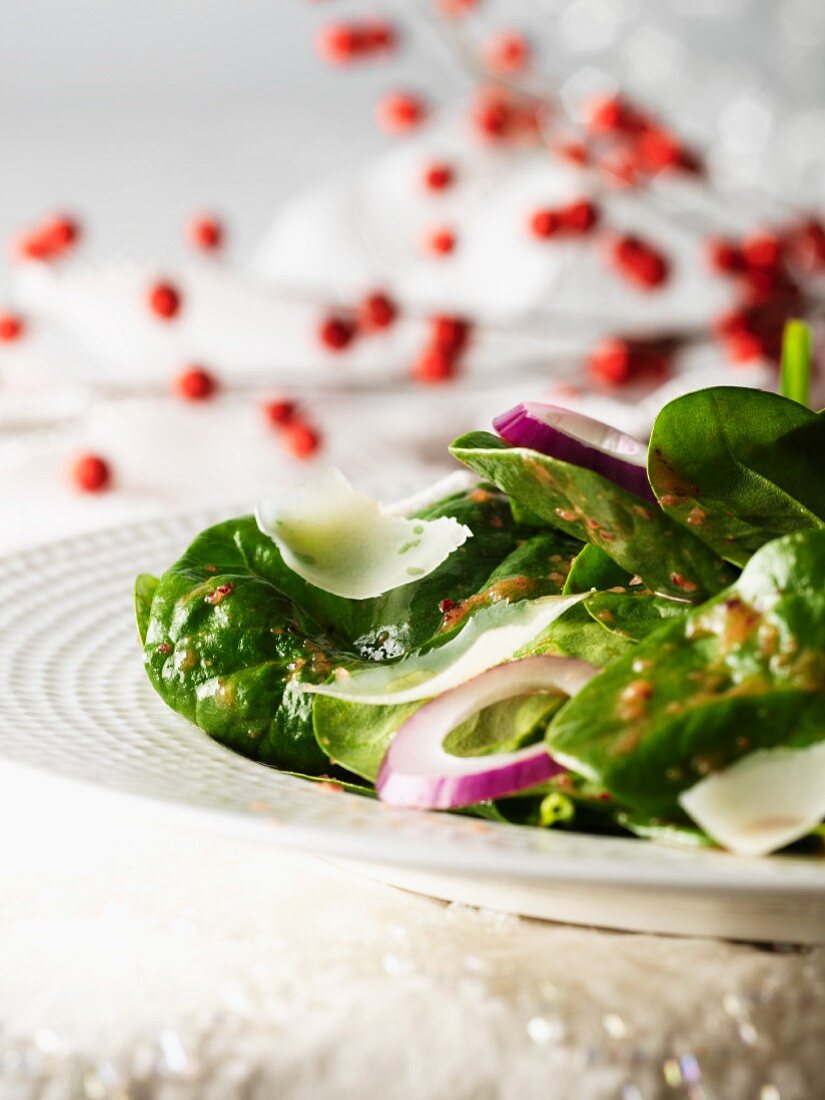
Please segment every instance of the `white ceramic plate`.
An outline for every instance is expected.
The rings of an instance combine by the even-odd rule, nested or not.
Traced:
[[[120,792],[155,800],[200,822],[243,836],[296,846],[345,861],[365,872],[413,890],[547,918],[625,928],[758,939],[814,942],[825,938],[825,861],[792,856],[749,861],[716,851],[689,851],[632,839],[605,838],[509,826],[443,814],[397,811],[370,799],[334,791],[287,776],[231,753],[169,710],[152,691],[143,671],[132,609],[132,583],[138,571],[159,572],[177,557],[194,534],[220,516],[200,514],[141,523],[78,536],[0,560],[4,594],[0,638],[0,753],[12,759]]]

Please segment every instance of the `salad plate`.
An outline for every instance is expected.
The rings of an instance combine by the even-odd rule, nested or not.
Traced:
[[[396,808],[329,783],[310,783],[233,753],[166,707],[150,686],[142,669],[132,607],[134,575],[153,569],[159,575],[200,530],[227,515],[203,512],[116,527],[58,541],[4,558],[3,565],[7,594],[0,650],[0,755],[111,792],[138,797],[179,818],[247,838],[294,846],[335,859],[394,884],[440,897],[548,918],[620,928],[810,943],[822,939],[825,920],[825,861],[789,854],[751,860],[717,850],[671,847],[630,838],[531,828],[455,815]]]

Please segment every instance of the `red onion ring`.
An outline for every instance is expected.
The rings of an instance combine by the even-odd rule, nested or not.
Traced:
[[[656,499],[647,477],[647,446],[640,441],[602,422],[557,406],[531,402],[521,404],[495,418],[493,425],[498,434],[513,446],[529,448],[565,462],[592,470],[643,499],[655,503]]]
[[[599,671],[583,661],[549,656],[534,656],[497,666],[430,701],[404,722],[396,734],[382,762],[376,782],[379,798],[392,805],[424,809],[450,809],[512,795],[567,771],[551,757],[544,742],[510,753],[465,757],[454,756],[444,749],[444,740],[452,730],[484,708],[514,696],[556,687],[573,696]]]

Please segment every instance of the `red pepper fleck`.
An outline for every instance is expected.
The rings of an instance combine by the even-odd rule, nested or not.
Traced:
[[[322,789],[335,793],[343,791],[344,789],[342,784],[328,779],[323,779],[318,782],[318,786]]]
[[[205,597],[205,602],[214,605],[220,604],[233,590],[233,585],[230,581],[217,587]]]
[[[225,228],[219,219],[212,215],[204,214],[196,214],[187,223],[185,229],[185,235],[190,244],[199,250],[208,251],[216,251],[222,247],[225,237]]]
[[[77,457],[72,464],[71,469],[72,480],[77,488],[84,492],[94,493],[106,490],[110,485],[112,476],[110,466],[102,457],[92,454],[84,454]]]
[[[0,342],[8,343],[16,341],[24,334],[25,328],[25,323],[23,319],[19,314],[8,312],[0,313]]]
[[[398,311],[396,303],[384,293],[377,292],[367,296],[362,302],[358,312],[358,320],[359,328],[366,331],[373,331],[382,330],[391,326],[397,317]]]
[[[684,591],[691,593],[697,591],[698,585],[694,582],[690,580],[680,573],[676,572],[671,574],[671,581],[675,586]]]
[[[351,344],[356,334],[356,328],[353,322],[346,318],[332,315],[322,320],[318,330],[318,339],[325,348],[334,352],[343,351]]]
[[[218,389],[218,383],[213,375],[201,367],[192,365],[181,373],[173,381],[173,393],[185,400],[192,401],[206,400],[212,397]]]
[[[173,647],[169,644],[164,642],[165,643],[160,643],[157,647],[157,652],[166,655],[172,652]]]
[[[264,415],[269,423],[273,426],[279,428],[293,421],[296,417],[298,410],[296,403],[292,401],[280,399],[277,399],[264,403],[263,408]]]
[[[454,601],[450,598],[446,598],[439,602],[438,609],[443,615],[453,609],[456,605]]]
[[[430,191],[440,192],[453,186],[455,182],[455,170],[451,165],[443,162],[434,162],[426,167],[423,174],[422,181],[425,188]]]
[[[178,314],[181,308],[181,295],[177,288],[169,282],[159,282],[150,287],[148,292],[147,301],[149,308],[159,319],[166,320],[174,319]]]

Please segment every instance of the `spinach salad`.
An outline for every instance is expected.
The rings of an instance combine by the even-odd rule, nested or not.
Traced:
[[[825,417],[786,397],[732,387],[690,393],[666,405],[656,421],[648,447],[595,421],[546,405],[522,405],[496,420],[497,433],[471,432],[454,441],[450,452],[465,467],[424,499],[391,508],[376,505],[333,471],[261,504],[255,514],[227,520],[202,532],[159,580],[144,574],[136,583],[136,607],[147,675],[164,702],[222,744],[263,764],[379,797],[395,805],[452,810],[527,826],[657,838],[760,855],[788,846],[817,852],[825,806]]]

